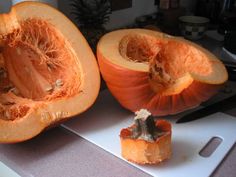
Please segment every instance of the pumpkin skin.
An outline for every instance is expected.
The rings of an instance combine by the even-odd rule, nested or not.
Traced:
[[[97,56],[101,73],[109,89],[114,96],[123,107],[134,112],[142,108],[149,110],[155,116],[161,116],[178,113],[197,106],[202,102],[207,100],[215,94],[228,79],[228,75],[226,69],[220,60],[218,60],[215,56],[205,49],[191,42],[184,39],[167,35],[159,32],[142,29],[126,29],[111,32],[103,36],[100,40],[97,47]],[[154,61],[159,60],[164,63],[162,69],[173,78],[173,84],[162,87],[158,87],[159,79],[153,81],[150,77],[151,70],[150,57],[145,53],[155,53]],[[139,50],[143,50],[140,57],[144,56],[149,59],[145,61],[133,61],[132,55],[138,60]],[[142,40],[147,42],[142,46]],[[174,74],[174,72],[183,74],[182,75]],[[182,58],[188,58],[183,62]],[[160,80],[161,86],[164,84]],[[130,55],[129,50],[133,52]],[[159,52],[161,57],[158,58]],[[206,69],[203,65],[207,65]],[[186,66],[182,65],[185,62]],[[184,53],[191,53],[187,55]],[[196,64],[196,70],[194,67]],[[171,67],[173,68],[171,72]]]
[[[0,68],[5,71],[5,76],[1,75],[0,90],[0,143],[14,143],[27,140],[37,135],[44,130],[83,112],[87,110],[95,101],[98,95],[100,87],[100,74],[96,59],[86,40],[74,24],[61,13],[57,10],[45,4],[36,2],[24,2],[13,6],[10,13],[0,15]],[[2,89],[10,84],[14,91]]]

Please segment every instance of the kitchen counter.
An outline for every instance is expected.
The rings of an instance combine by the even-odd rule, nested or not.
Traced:
[[[65,128],[64,126],[59,126],[45,132],[33,139],[23,143],[6,145],[0,145],[0,161],[1,161],[16,172],[21,176],[28,177],[34,176],[35,177],[53,177],[62,176],[71,177],[75,176],[88,177],[96,176],[109,177],[125,177],[132,176],[141,177],[151,176],[132,166],[126,162],[116,157]],[[234,146],[222,162],[217,168],[212,175],[214,177],[220,177],[225,176],[230,177],[234,177],[236,173],[236,146]],[[224,60],[228,61],[232,59],[222,51],[222,43],[206,37],[202,40],[197,42],[211,51]],[[236,117],[236,106],[235,108],[227,111],[227,113]],[[173,176],[183,176],[180,174],[173,174]],[[0,177],[5,177],[1,172],[0,170]]]

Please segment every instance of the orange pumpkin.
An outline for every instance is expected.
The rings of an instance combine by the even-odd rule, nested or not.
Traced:
[[[142,108],[149,110],[154,115],[163,115],[174,114],[198,106],[201,102],[205,101],[215,94],[223,84],[227,81],[228,77],[226,69],[220,60],[218,60],[215,56],[205,49],[196,44],[179,37],[170,36],[160,32],[143,29],[125,29],[111,32],[103,36],[100,40],[97,47],[97,56],[99,63],[101,73],[110,91],[122,106],[134,112]]]
[[[10,13],[0,15],[0,142],[5,143],[10,143],[23,141],[34,137],[45,129],[61,122],[88,109],[94,102],[99,92],[100,84],[100,80],[99,69],[95,57],[85,39],[75,26],[61,13],[55,9],[45,4],[33,2],[25,2],[13,6]]]

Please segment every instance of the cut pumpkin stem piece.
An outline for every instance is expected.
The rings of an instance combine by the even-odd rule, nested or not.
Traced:
[[[171,157],[171,125],[169,122],[160,119],[155,121],[154,120],[149,111],[145,109],[142,109],[136,112],[135,123],[131,126],[127,128],[122,129],[120,133],[121,148],[121,152],[122,156],[129,161],[141,164],[155,164],[167,159]]]
[[[137,139],[138,138],[143,139],[147,141],[155,141],[155,133],[157,130],[156,126],[155,125],[154,118],[155,117],[151,116],[150,112],[144,109],[140,109],[142,110],[136,112],[135,122],[135,126],[132,133],[133,133],[133,138]]]

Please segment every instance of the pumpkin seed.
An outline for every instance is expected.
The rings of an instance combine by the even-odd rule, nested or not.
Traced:
[[[53,90],[52,86],[50,86],[45,89],[47,92],[51,92]]]
[[[10,113],[7,111],[6,110],[4,116],[8,119],[12,118],[11,117]]]
[[[52,69],[55,69],[55,65],[52,63],[47,62],[47,67],[48,71],[52,72]]]
[[[15,94],[15,95],[19,95],[20,92],[19,91],[17,88],[14,87],[9,90],[9,91]]]
[[[47,68],[49,72],[52,72],[50,65],[47,65]]]
[[[55,83],[56,88],[57,87],[61,87],[63,85],[63,81],[61,79],[57,79]]]

